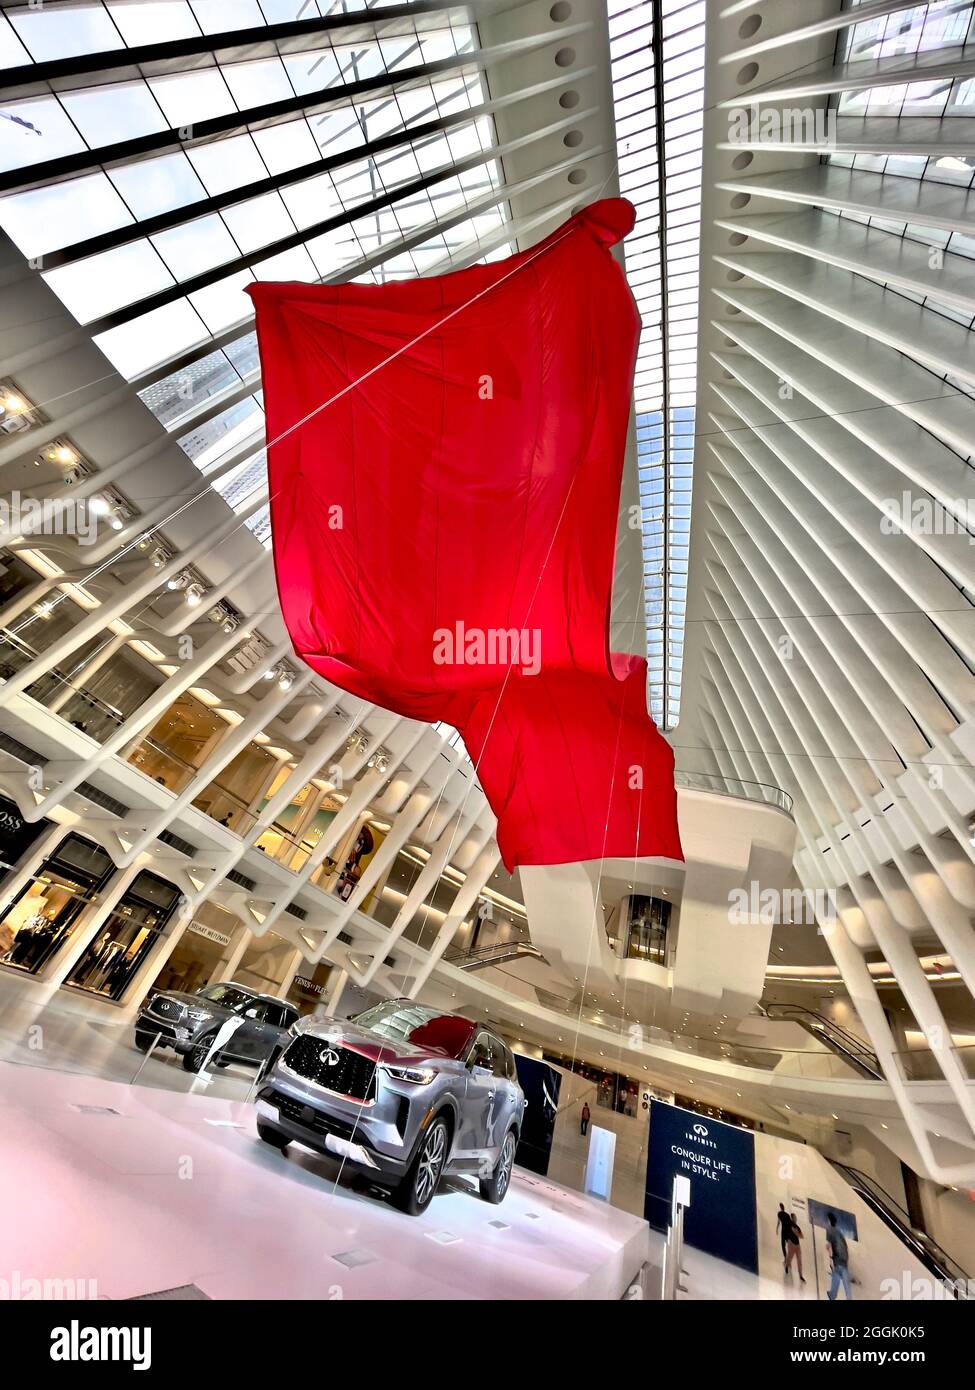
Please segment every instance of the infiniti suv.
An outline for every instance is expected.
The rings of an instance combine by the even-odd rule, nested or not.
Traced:
[[[293,1139],[318,1151],[341,1157],[391,1191],[398,1206],[416,1216],[428,1206],[444,1173],[476,1175],[483,1199],[499,1204],[508,1190],[526,1102],[518,1081],[512,1052],[496,1034],[471,1020],[407,1000],[385,1001],[350,1020],[303,1019],[291,1029],[291,1041],[266,1078],[257,1098],[257,1133],[262,1140],[283,1152]]]
[[[142,1009],[135,1023],[135,1042],[140,1051],[147,1051],[155,1039],[158,1047],[171,1047],[182,1057],[184,1069],[198,1073],[208,1060],[221,1067],[235,1061],[259,1067],[273,1060],[289,1040],[289,1029],[299,1016],[294,1006],[276,997],[257,993],[234,982],[208,985],[194,994],[168,991],[157,993]],[[239,1023],[219,1051],[212,1052],[221,1028],[233,1019]]]

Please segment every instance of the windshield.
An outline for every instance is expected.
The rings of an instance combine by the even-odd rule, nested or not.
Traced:
[[[214,984],[198,991],[199,997],[210,1002],[217,1004],[234,1012],[238,1012],[252,1001],[252,996],[235,986],[224,984]]]
[[[391,1041],[409,1044],[428,1052],[433,1051],[451,1057],[459,1057],[468,1046],[475,1025],[470,1020],[451,1014],[444,1014],[430,1007],[403,1001],[388,1001],[373,1007],[350,1021]]]

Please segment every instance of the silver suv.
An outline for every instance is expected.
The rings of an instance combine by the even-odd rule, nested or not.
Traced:
[[[194,994],[168,991],[157,993],[143,1007],[135,1023],[135,1042],[140,1051],[147,1051],[156,1039],[158,1047],[171,1047],[182,1056],[184,1069],[198,1073],[208,1061],[221,1068],[236,1061],[259,1067],[270,1064],[289,1041],[289,1030],[298,1018],[298,1011],[293,1005],[271,995],[261,994],[234,982],[208,985]],[[232,1020],[238,1024],[217,1052],[213,1051],[222,1026]]]
[[[444,1173],[468,1173],[478,1177],[481,1196],[491,1203],[501,1203],[508,1189],[526,1102],[518,1081],[512,1052],[494,1032],[469,1020],[406,999],[381,1003],[349,1021],[303,1019],[291,1030],[292,1040],[263,1083],[257,1099],[257,1132],[262,1140],[283,1152],[293,1139],[318,1151],[341,1157],[392,1191],[395,1202],[405,1211],[416,1216],[428,1206]]]

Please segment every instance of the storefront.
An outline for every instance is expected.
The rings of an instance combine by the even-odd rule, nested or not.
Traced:
[[[108,853],[99,846],[77,834],[69,833],[0,917],[0,963],[36,975],[66,943],[77,927],[79,918],[112,876],[114,865]]]
[[[263,935],[255,938],[250,943],[234,973],[234,979],[257,992],[278,995],[283,987],[290,986],[295,966],[295,945],[271,930]]]
[[[120,999],[176,910],[181,897],[180,889],[154,874],[144,870],[138,874],[87,947],[66,980],[68,986],[104,996],[116,1001]]]
[[[312,969],[308,962],[302,962],[286,995],[286,999],[297,1007],[302,1015],[309,1013],[326,1000],[328,982],[334,968],[329,962],[320,962]]]
[[[247,930],[238,916],[213,901],[201,904],[150,987],[149,993],[166,990],[192,993],[213,981],[225,978],[224,969],[235,953],[242,936]]]
[[[29,822],[25,820],[14,802],[4,797],[0,797],[0,885],[4,882],[37,840],[51,825],[47,820]]]

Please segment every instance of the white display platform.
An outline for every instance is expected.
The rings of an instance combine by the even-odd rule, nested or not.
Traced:
[[[4,1062],[0,1066],[0,1170],[4,1175],[4,1218],[0,1231],[0,1278],[95,1281],[99,1298],[124,1299],[192,1284],[214,1299],[619,1299],[648,1256],[649,1228],[631,1215],[517,1169],[508,1196],[499,1208],[483,1202],[466,1182],[451,1180],[421,1218],[412,1218],[338,1180],[339,1165],[294,1145],[285,1157],[255,1139],[253,1107],[233,1100],[179,1093]]]

